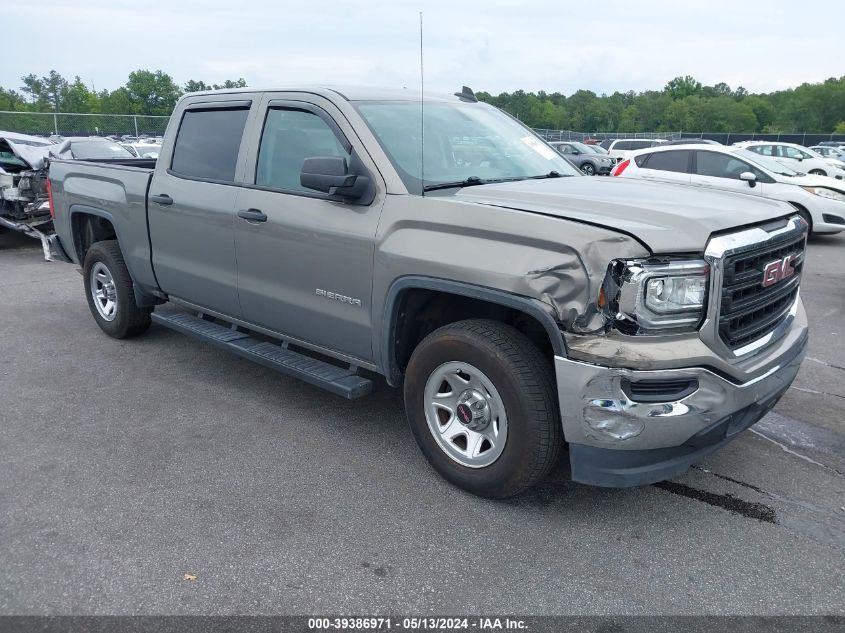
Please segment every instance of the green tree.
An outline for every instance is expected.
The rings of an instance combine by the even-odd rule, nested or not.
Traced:
[[[69,84],[65,94],[63,105],[63,109],[69,112],[84,113],[95,112],[99,112],[99,105],[97,95],[87,88],[78,75],[73,82]]]
[[[214,84],[213,87],[215,90],[224,89],[229,89],[242,88],[247,87],[247,83],[242,77],[237,80],[225,80],[223,84]]]
[[[174,82],[171,76],[160,70],[154,72],[145,70],[139,70],[131,72],[125,87],[133,104],[134,113],[152,115],[169,115],[182,93],[178,86]]]
[[[702,93],[702,84],[689,75],[682,77],[676,77],[668,82],[664,90],[673,100],[682,99]]]
[[[211,90],[213,88],[203,81],[189,80],[183,88],[183,92],[186,93],[198,92]]]
[[[28,95],[38,110],[61,111],[68,88],[68,82],[56,70],[50,70],[48,74],[40,78],[33,74],[28,75],[21,78],[23,85],[20,89]]]

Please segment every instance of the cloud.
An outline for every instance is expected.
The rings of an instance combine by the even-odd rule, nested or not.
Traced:
[[[7,0],[4,10],[5,50],[15,52],[0,69],[0,86],[18,89],[21,76],[32,72],[41,75],[54,68],[68,77],[80,75],[87,84],[113,89],[123,84],[130,71],[141,68],[165,70],[181,84],[191,78],[215,82],[244,76],[251,85],[276,86],[323,83],[417,87],[419,83],[419,10],[424,14],[426,88],[450,92],[464,85],[494,93],[519,89],[570,92],[582,88],[600,92],[659,89],[673,76],[691,74],[707,85],[722,81],[754,91],[770,91],[842,74],[838,37],[819,37],[825,24],[838,24],[845,15],[845,4],[825,3],[824,16],[802,4],[782,2],[676,2],[607,0],[601,3],[422,0],[418,2],[302,1],[242,0],[239,4],[217,0],[75,0]],[[35,24],[36,13],[51,16]]]

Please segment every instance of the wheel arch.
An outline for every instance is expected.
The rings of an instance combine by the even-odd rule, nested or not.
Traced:
[[[524,324],[532,328],[531,335],[542,338],[541,343],[548,344],[555,356],[566,356],[565,343],[552,307],[538,300],[482,286],[438,278],[419,276],[405,276],[394,281],[390,287],[385,303],[381,330],[380,365],[389,385],[395,386],[401,383],[404,367],[414,348],[427,333],[426,328],[434,328],[466,318],[491,317],[503,321],[502,317],[525,319]],[[416,316],[432,310],[432,306],[436,306],[431,320],[415,318]],[[419,323],[425,326],[420,330]]]
[[[812,234],[813,228],[813,220],[811,212],[803,205],[797,202],[789,201],[789,204],[795,208],[809,224],[808,229],[808,234]]]
[[[72,205],[69,209],[70,227],[72,239],[72,247],[80,266],[83,266],[86,254],[93,244],[101,241],[116,240],[131,279],[133,280],[133,289],[138,307],[147,307],[163,303],[163,299],[153,296],[141,289],[137,282],[138,277],[133,270],[131,260],[124,251],[124,242],[121,237],[120,223],[115,221],[113,214],[103,209],[86,205]]]

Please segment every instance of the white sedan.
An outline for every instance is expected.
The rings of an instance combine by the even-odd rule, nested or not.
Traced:
[[[836,233],[845,229],[845,184],[830,177],[800,174],[773,159],[736,147],[708,145],[673,145],[640,151],[617,165],[612,172],[613,176],[682,184],[730,191],[788,202],[808,221],[812,233]]]
[[[779,142],[753,141],[747,141],[733,144],[737,147],[743,148],[760,155],[771,158],[799,173],[808,173],[813,175],[828,176],[838,179],[845,179],[845,164],[834,158],[828,158],[808,148],[795,144]]]

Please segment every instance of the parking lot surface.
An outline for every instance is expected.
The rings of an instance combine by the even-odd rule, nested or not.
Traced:
[[[539,488],[506,502],[478,499],[447,484],[424,461],[407,426],[400,393],[377,381],[374,396],[352,403],[155,325],[139,339],[118,342],[103,335],[90,316],[74,266],[44,262],[37,242],[5,233],[0,242],[0,614],[456,614],[845,614],[845,343],[845,235],[811,240],[802,291],[812,327],[808,356],[793,387],[770,415],[721,451],[673,482],[619,491],[572,484],[564,463]]]

